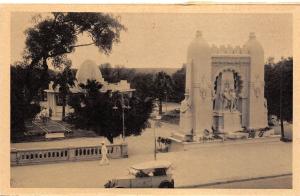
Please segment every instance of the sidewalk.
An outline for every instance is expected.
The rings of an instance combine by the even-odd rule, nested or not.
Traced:
[[[158,160],[168,160],[172,162],[174,166],[175,187],[188,187],[216,182],[260,177],[292,173],[292,143],[271,142],[269,143],[257,143],[213,146],[208,148],[202,148],[195,150],[165,153],[160,153],[156,156]],[[127,159],[115,159],[110,161],[110,165],[106,166],[100,166],[98,161],[74,162],[50,164],[46,165],[36,165],[15,167],[11,167],[12,187],[19,187],[56,188],[60,187],[79,188],[83,187],[90,188],[102,188],[104,183],[111,178],[118,176],[127,175],[127,168],[133,164],[145,161],[153,160],[153,154],[147,150],[148,153],[142,154],[137,152],[131,153]],[[144,146],[140,144],[139,148],[142,149]],[[145,148],[149,149],[146,144]]]

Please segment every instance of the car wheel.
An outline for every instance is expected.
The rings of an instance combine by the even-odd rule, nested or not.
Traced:
[[[169,182],[164,182],[160,184],[159,188],[173,188],[172,184]]]

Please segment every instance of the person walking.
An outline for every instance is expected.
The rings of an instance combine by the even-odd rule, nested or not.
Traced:
[[[101,155],[102,155],[100,163],[102,165],[107,165],[109,164],[109,160],[107,156],[108,151],[106,146],[104,142],[102,142],[101,145]]]

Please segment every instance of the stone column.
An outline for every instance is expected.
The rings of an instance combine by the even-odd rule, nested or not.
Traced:
[[[211,131],[212,124],[213,106],[212,94],[211,73],[212,68],[211,57],[211,49],[207,42],[202,38],[202,33],[198,31],[194,40],[190,45],[188,49],[188,64],[191,68],[192,72],[190,73],[191,81],[191,93],[193,117],[193,129],[195,134],[200,137],[203,135],[204,129]]]
[[[256,39],[255,33],[250,33],[249,39],[246,45],[250,55],[251,59],[250,71],[249,92],[249,123],[248,128],[252,128],[256,129],[259,128],[263,128],[267,126],[267,116],[264,108],[264,51],[260,43]]]

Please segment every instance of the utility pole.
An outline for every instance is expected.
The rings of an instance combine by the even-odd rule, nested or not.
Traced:
[[[156,121],[154,121],[154,160],[156,160]]]
[[[165,113],[167,113],[167,109],[168,99],[168,95],[166,90],[165,93]]]
[[[122,139],[124,143],[125,141],[125,109],[129,109],[132,107],[130,107],[128,102],[128,105],[125,105],[125,101],[123,92],[120,92],[120,94],[121,98],[117,100],[119,101],[121,105],[122,115]],[[118,110],[118,107],[117,107],[115,102],[115,107],[114,105],[113,110]]]
[[[159,121],[161,118],[161,116],[159,114],[159,107],[156,99],[155,101],[153,111],[151,116],[152,116],[153,123],[154,139],[154,160],[158,159],[157,158],[156,153],[156,127],[159,122]]]
[[[281,60],[280,65],[280,116],[281,132],[281,140],[283,141],[285,140],[284,131],[283,121],[282,106],[282,86],[283,70],[283,65]]]

